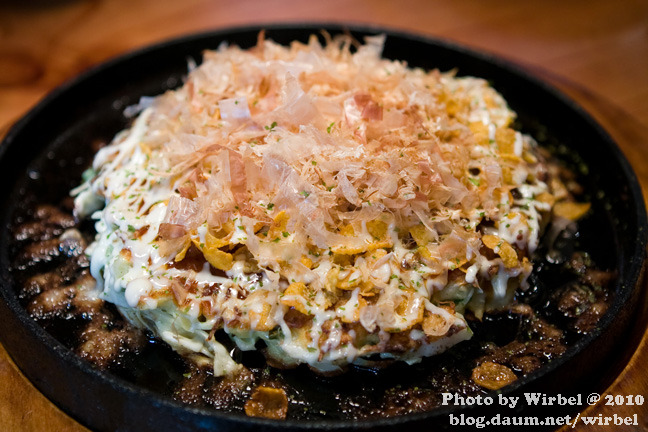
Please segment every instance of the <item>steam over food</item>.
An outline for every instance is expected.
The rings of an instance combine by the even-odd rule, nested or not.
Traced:
[[[508,305],[518,287],[524,288],[532,267],[529,259],[555,202],[568,197],[566,191],[550,187],[551,178],[533,140],[510,127],[515,115],[500,95],[482,79],[410,68],[405,63],[381,58],[383,37],[372,37],[354,48],[350,37],[337,37],[323,46],[315,39],[285,47],[261,38],[257,46],[248,50],[223,45],[205,53],[202,65],[191,70],[183,87],[154,98],[145,98],[128,111],[139,114],[132,125],[97,153],[86,181],[74,191],[77,214],[96,219],[96,239],[88,250],[99,297],[115,304],[131,323],[150,330],[180,353],[212,361],[215,375],[232,375],[241,369],[215,334],[224,332],[241,350],[262,350],[271,365],[290,368],[304,363],[321,374],[337,374],[350,364],[377,366],[398,359],[412,364],[472,337],[463,314],[469,311],[479,319],[484,311]],[[588,207],[564,201],[559,203],[569,219],[577,219]]]

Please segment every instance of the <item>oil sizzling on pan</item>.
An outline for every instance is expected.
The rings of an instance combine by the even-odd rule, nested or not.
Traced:
[[[555,93],[500,62],[438,42],[388,32],[385,57],[407,60],[410,65],[445,70],[457,67],[460,74],[488,78],[518,114],[521,128],[549,147],[582,176],[578,180],[593,205],[593,215],[582,222],[579,233],[564,235],[542,252],[550,259],[539,259],[533,277],[535,288],[521,299],[565,331],[558,351],[548,347],[517,348],[529,351],[544,349],[549,356],[568,349],[562,356],[512,384],[505,391],[536,384],[540,376],[560,374],[578,362],[584,351],[596,346],[598,351],[605,352],[600,333],[622,331],[632,310],[645,242],[645,213],[633,173],[613,143],[590,119]],[[108,140],[125,125],[121,112],[124,106],[136,103],[140,96],[157,94],[178,84],[184,71],[186,55],[198,58],[202,49],[216,46],[222,39],[246,47],[254,44],[258,29],[241,29],[197,37],[162,45],[101,67],[45,100],[10,132],[4,145],[3,165],[8,185],[19,179],[11,197],[22,205],[11,207],[6,220],[46,221],[52,228],[69,223],[45,206],[34,212],[35,203],[59,203],[74,184],[93,153],[86,143],[96,140]],[[92,370],[31,322],[19,305],[16,293],[27,299],[30,295],[14,287],[13,275],[4,274],[3,295],[14,312],[2,325],[18,326],[16,333],[2,332],[5,343],[26,373],[46,394],[93,427],[113,429],[118,421],[133,428],[166,424],[165,416],[173,411],[176,425],[257,425],[268,422],[206,410],[187,410],[142,387],[164,392],[166,385],[150,375],[164,373],[170,366],[168,361],[160,362],[156,347],[143,352],[150,367],[133,373],[126,368],[120,373],[137,386]],[[372,417],[381,413],[398,417],[385,420],[366,420],[363,425],[394,426],[403,422],[429,422],[437,419],[444,424],[443,410],[433,409],[435,399],[417,385],[420,375],[428,373],[427,382],[448,381],[432,387],[434,391],[460,388],[468,393],[481,391],[472,384],[463,384],[461,371],[447,365],[456,363],[454,357],[479,357],[499,363],[516,362],[518,370],[533,369],[533,356],[523,355],[507,359],[503,352],[483,345],[487,341],[510,348],[522,332],[542,332],[528,314],[528,309],[520,308],[512,313],[489,316],[477,329],[479,344],[468,344],[448,355],[436,358],[417,369],[392,368],[377,380],[360,372],[339,381],[320,381],[297,373],[284,377],[306,409],[305,414],[287,422],[281,427],[301,427],[300,418],[311,418],[310,425],[328,428],[351,427],[344,417],[333,421],[336,399],[350,417]],[[574,248],[587,251],[600,268],[616,270],[617,280],[612,287],[613,295],[595,295],[589,306],[609,309],[601,321],[578,322],[569,303],[583,294],[573,283],[583,259],[570,260]],[[295,39],[305,40],[317,27],[295,29],[274,27],[267,36],[283,44]],[[84,382],[83,388],[102,388],[93,397],[109,395],[101,406],[83,404],[78,392],[65,391],[69,382]],[[69,366],[60,370],[69,376],[54,377],[35,367],[36,352]],[[53,254],[79,256],[73,240],[58,248],[56,252],[40,251],[44,261]],[[312,391],[311,385],[299,385],[305,379],[316,380],[318,386],[328,386],[335,397],[331,401]],[[71,327],[52,326],[45,316],[43,323],[56,333],[64,344],[75,320],[65,320]],[[351,396],[360,386],[363,394],[380,392],[386,396],[373,401]],[[101,414],[114,409],[128,413],[121,421]],[[399,410],[404,401],[415,400],[420,409]],[[16,250],[2,256],[5,264],[16,264]],[[344,409],[344,402],[350,406],[367,405],[367,411]],[[29,154],[42,153],[35,161],[21,152],[29,148]],[[354,34],[359,39],[368,32],[365,28]],[[551,335],[541,334],[538,340],[553,340]],[[416,415],[400,415],[417,410],[425,411]],[[11,232],[3,232],[7,245]],[[578,282],[586,285],[591,274]],[[585,151],[596,144],[598,152]],[[61,167],[70,175],[60,176]],[[258,375],[268,373],[259,366]],[[616,249],[616,256],[606,253]]]

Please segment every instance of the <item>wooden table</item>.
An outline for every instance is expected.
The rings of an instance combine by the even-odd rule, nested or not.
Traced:
[[[510,59],[557,86],[585,107],[615,138],[637,172],[645,195],[648,191],[648,1],[573,0],[500,1],[362,0],[297,1],[283,0],[48,0],[1,0],[0,5],[0,135],[42,97],[59,84],[91,66],[132,49],[180,35],[234,25],[277,22],[340,21],[385,25],[445,38]],[[21,374],[0,345],[0,429],[4,431],[81,431],[86,429],[64,414],[38,392]],[[633,340],[620,355],[631,359],[606,392],[613,394],[642,394],[648,398],[648,376],[644,369],[648,362],[648,338],[645,334],[647,313],[635,324]],[[607,407],[600,404],[586,410],[588,415],[637,414],[643,426],[627,430],[648,430],[648,403],[642,407]],[[577,431],[602,430],[578,425]]]

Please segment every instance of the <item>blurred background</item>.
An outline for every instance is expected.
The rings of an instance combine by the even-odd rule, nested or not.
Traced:
[[[648,187],[648,2],[644,0],[555,0],[447,1],[425,0],[338,0],[316,1],[269,0],[0,0],[0,137],[17,120],[52,89],[90,67],[131,50],[174,37],[231,26],[268,23],[343,22],[385,26],[449,40],[506,58],[561,89],[593,115],[619,144],[636,171],[646,194]],[[75,431],[84,429],[48,402],[23,378],[0,346],[0,427],[3,431]],[[644,338],[642,356],[636,364],[648,362],[648,344]]]
[[[475,1],[471,0],[444,1],[422,0],[333,0],[321,1],[251,0],[0,0],[0,126],[6,127],[52,88],[92,65],[135,48],[177,36],[216,28],[254,23],[320,21],[344,21],[388,26],[445,38],[513,60],[572,92],[581,92],[592,98],[603,98],[648,128],[648,2],[641,0],[612,1],[600,0]]]

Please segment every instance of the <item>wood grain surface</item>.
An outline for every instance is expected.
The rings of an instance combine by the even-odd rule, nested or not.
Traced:
[[[0,136],[40,99],[58,85],[90,67],[124,52],[172,37],[234,25],[285,22],[339,21],[387,26],[449,39],[511,60],[558,87],[579,103],[600,122],[618,143],[636,171],[646,197],[648,189],[648,1],[571,0],[501,1],[363,0],[292,1],[278,0],[0,0]],[[83,431],[87,430],[54,406],[23,377],[4,349],[0,345],[0,430],[8,432],[27,431]],[[645,333],[648,313],[644,296],[642,306],[643,314],[637,319],[631,337],[618,347],[621,372],[615,374],[606,393],[614,395],[642,394],[648,400],[648,337]],[[637,415],[640,426],[613,427],[576,425],[575,431],[624,430],[648,430],[648,403],[641,406],[606,406],[600,403],[587,409],[583,415]]]

